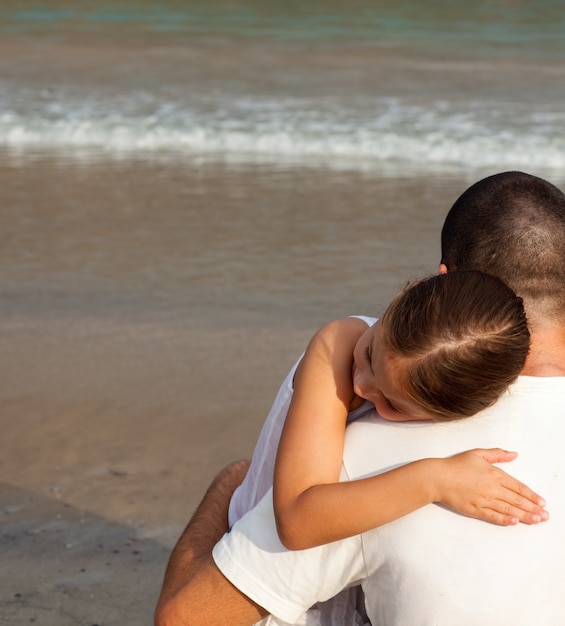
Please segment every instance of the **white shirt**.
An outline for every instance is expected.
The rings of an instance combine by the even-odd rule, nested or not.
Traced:
[[[242,518],[214,549],[214,558],[221,571],[240,590],[283,621],[294,623],[317,601],[328,599],[345,587],[361,582],[366,596],[367,612],[374,626],[473,626],[491,624],[514,626],[526,625],[563,626],[565,615],[565,378],[542,378],[520,377],[509,392],[493,407],[472,418],[440,424],[424,422],[398,424],[384,421],[374,413],[347,427],[342,478],[351,479],[379,473],[412,460],[432,456],[446,456],[475,447],[501,447],[519,452],[518,459],[504,468],[545,497],[551,520],[536,526],[501,527],[464,517],[437,505],[429,505],[401,519],[364,534],[309,550],[289,552],[279,543],[269,493],[255,509]]]
[[[296,370],[303,356],[302,354],[283,382],[276,396],[262,429],[253,453],[251,464],[243,482],[236,490],[231,499],[228,514],[228,521],[230,527],[246,513],[255,506],[273,485],[274,467],[281,435],[294,392],[294,378]],[[360,407],[349,412],[347,422],[349,423],[363,415],[375,406],[366,400]],[[374,324],[378,319],[365,316],[352,316],[365,321],[368,327]]]

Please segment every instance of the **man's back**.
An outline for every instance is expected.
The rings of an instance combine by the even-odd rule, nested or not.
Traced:
[[[530,354],[524,372],[531,376],[562,376],[558,378],[520,378],[512,394],[478,417],[451,424],[385,424],[379,417],[365,418],[347,428],[344,466],[349,478],[369,475],[412,460],[432,455],[448,456],[473,447],[505,447],[520,452],[519,459],[506,468],[546,498],[551,519],[535,527],[501,528],[466,518],[432,505],[369,533],[300,552],[287,552],[278,539],[270,493],[234,526],[214,548],[215,568],[206,552],[203,568],[183,545],[198,535],[188,527],[175,549],[171,580],[164,588],[164,615],[178,613],[186,624],[186,607],[192,607],[193,623],[203,623],[207,608],[197,613],[193,607],[202,604],[202,588],[213,589],[212,599],[218,603],[219,588],[238,609],[242,625],[266,611],[288,622],[294,622],[317,601],[328,599],[349,585],[362,583],[367,593],[368,610],[374,626],[458,626],[492,624],[562,626],[565,622],[565,538],[565,453],[565,290],[565,195],[548,181],[520,172],[506,172],[481,180],[463,193],[450,210],[443,227],[441,272],[465,269],[482,270],[503,279],[524,300],[531,336]],[[217,623],[235,623],[225,611],[215,615]],[[192,569],[185,573],[187,560]]]
[[[565,456],[562,449],[565,438],[565,377],[545,378],[522,377],[495,406],[474,417],[447,423],[391,423],[372,413],[347,427],[343,479],[361,478],[416,459],[433,456],[448,456],[476,447],[501,447],[520,452],[517,460],[504,467],[546,499],[551,519],[536,526],[502,527],[467,518],[433,504],[373,531],[312,549],[295,552],[285,550],[278,539],[270,494],[252,511],[242,518],[214,549],[214,560],[224,575],[245,594],[282,621],[293,623],[316,602],[328,599],[349,585],[361,583],[365,592],[367,612],[373,626],[473,626],[496,623],[502,626],[530,626],[533,622],[549,626],[563,626],[565,615],[565,538]]]
[[[520,452],[518,459],[504,468],[545,497],[551,520],[536,526],[500,527],[460,516],[433,504],[363,536],[363,552],[368,571],[364,586],[369,616],[374,626],[435,625],[458,626],[496,623],[514,625],[539,623],[545,626],[561,626],[565,619],[565,537],[565,453],[565,378],[539,378],[521,377],[512,388],[511,395],[503,398],[493,407],[475,418],[442,424],[419,423],[394,425],[376,417],[351,425],[348,430],[344,461],[347,477],[354,478],[373,473],[378,465],[382,472],[399,464],[427,456],[444,456],[475,447],[502,447]]]

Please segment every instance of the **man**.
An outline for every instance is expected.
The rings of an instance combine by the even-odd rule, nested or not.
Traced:
[[[565,542],[562,531],[565,518],[565,458],[562,449],[565,438],[565,196],[547,181],[515,171],[487,178],[468,189],[453,206],[442,229],[442,270],[481,269],[504,279],[524,300],[532,337],[530,352],[524,371],[507,396],[478,416],[457,422],[397,424],[384,422],[376,413],[347,427],[342,476],[345,480],[373,474],[422,457],[446,456],[474,447],[506,447],[520,452],[510,471],[546,498],[552,519],[538,526],[499,527],[460,516],[433,504],[392,523],[362,535],[309,550],[289,553],[278,541],[269,494],[214,547],[214,561],[209,550],[224,529],[231,484],[219,476],[220,492],[211,489],[198,515],[208,523],[217,520],[204,541],[199,540],[194,524],[188,526],[172,555],[156,617],[158,625],[191,624],[251,624],[268,612],[289,623],[308,619],[307,609],[319,601],[329,599],[342,589],[360,583],[365,591],[368,616],[374,626],[513,624],[541,623],[545,626],[562,625],[565,608],[562,582],[565,578]],[[240,465],[238,480],[246,468]]]

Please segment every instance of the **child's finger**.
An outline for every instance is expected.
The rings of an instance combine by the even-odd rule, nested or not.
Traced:
[[[504,526],[510,526],[519,524],[520,520],[517,516],[508,515],[495,510],[487,510],[483,511],[483,515],[482,519],[494,524]]]
[[[519,521],[530,524],[535,524],[549,519],[549,513],[544,509],[545,501],[536,494],[537,501],[532,497],[523,496],[511,490],[506,493],[502,502],[500,512],[519,517]]]
[[[518,455],[518,453],[514,451],[510,451],[500,448],[492,448],[486,449],[482,448],[478,448],[470,451],[492,464],[495,463],[503,463],[510,462],[516,459]]]
[[[532,510],[532,506],[544,508],[546,505],[546,501],[540,495],[535,492],[525,484],[510,476],[506,475],[508,478],[503,484],[505,488],[509,490],[510,493],[508,497],[510,503],[517,507]]]
[[[525,510],[522,508],[516,507],[506,502],[500,501],[495,503],[489,511],[492,515],[489,515],[489,520],[500,525],[514,525],[521,522],[526,524],[533,525],[546,521],[549,517],[547,511],[541,510],[537,511]]]

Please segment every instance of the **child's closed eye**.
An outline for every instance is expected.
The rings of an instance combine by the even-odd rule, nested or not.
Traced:
[[[393,411],[398,412],[400,411],[392,404],[388,398],[384,397],[384,400],[387,407],[388,408]]]

